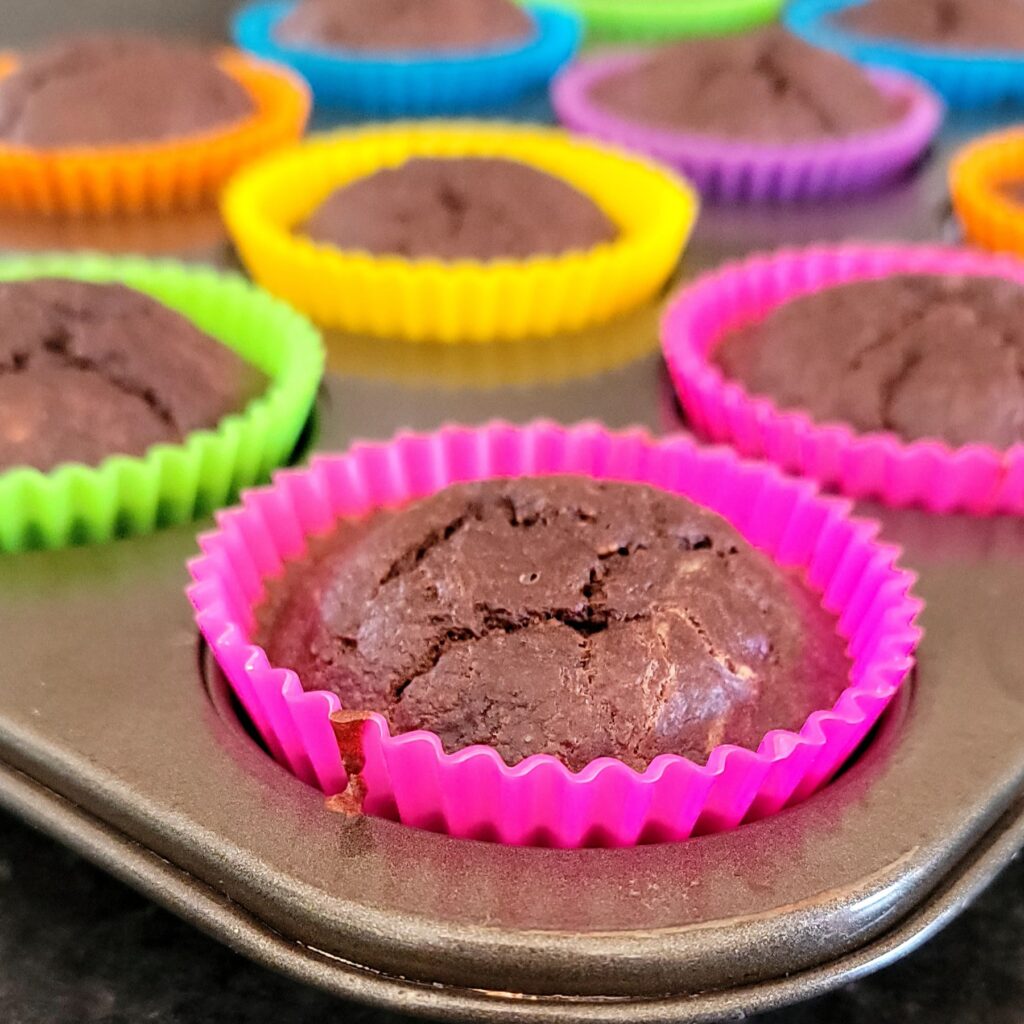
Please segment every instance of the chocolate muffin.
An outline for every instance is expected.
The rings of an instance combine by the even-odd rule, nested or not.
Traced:
[[[45,471],[69,461],[95,465],[111,454],[140,455],[157,442],[179,443],[190,431],[215,425],[225,415],[240,410],[265,388],[264,376],[225,346],[198,330],[189,320],[151,298],[119,284],[97,284],[56,278],[0,283],[0,470],[27,465]]]
[[[901,275],[832,287],[788,302],[758,322],[728,334],[713,355],[723,371],[755,394],[770,396],[780,407],[805,409],[818,421],[847,423],[861,431],[891,431],[908,441],[934,437],[955,445],[983,443],[1002,448],[1024,441],[1024,286],[1006,279],[932,275]]]
[[[750,546],[719,516],[686,500],[651,487],[573,477],[502,480],[456,485],[400,511],[379,514],[363,524],[344,524],[289,567],[260,611],[259,639],[273,664],[294,668],[305,688],[333,690],[347,711],[380,711],[396,732],[432,729],[449,752],[474,744],[491,744],[510,765],[536,752],[551,754],[576,771],[598,756],[614,756],[640,770],[659,753],[676,753],[702,762],[717,744],[733,743],[754,749],[773,727],[799,729],[811,711],[831,707],[848,682],[849,663],[834,620],[799,579]]]
[[[35,148],[126,145],[157,142],[226,128],[255,113],[255,103],[245,88],[217,65],[213,53],[198,47],[139,36],[88,36],[59,42],[24,57],[12,73],[0,79],[0,141]]]
[[[338,0],[301,0],[278,24],[275,34],[279,42],[292,45],[374,52],[470,50],[524,45],[534,33],[534,25],[528,14],[511,0]]]
[[[939,48],[1009,51],[1024,50],[1024,5],[1018,0],[866,0],[868,2],[845,8],[835,16],[835,21],[844,28],[864,35],[923,44]]]
[[[496,158],[467,157],[463,158],[414,158],[394,168],[383,169],[337,189],[316,209],[301,230],[313,240],[350,250],[415,259],[472,260],[524,259],[537,255],[556,255],[613,241],[619,234],[614,224],[594,202],[566,182],[518,161]]]
[[[609,112],[635,122],[676,131],[758,143],[787,143],[830,139],[883,129],[897,121],[905,112],[905,104],[883,95],[861,68],[842,57],[814,47],[778,28],[739,35],[677,42],[655,49],[641,63],[597,81],[589,93],[591,101]]]

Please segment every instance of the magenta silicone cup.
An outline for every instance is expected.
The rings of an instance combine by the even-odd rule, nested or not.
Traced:
[[[199,538],[203,554],[191,563],[196,619],[222,669],[274,755],[299,777],[333,795],[348,785],[329,716],[340,704],[330,692],[304,692],[294,672],[270,665],[265,652],[251,641],[255,607],[264,595],[264,582],[282,573],[285,562],[303,555],[310,537],[329,531],[339,518],[362,517],[380,508],[399,506],[461,480],[560,473],[648,483],[692,498],[726,516],[750,541],[784,565],[800,567],[838,621],[852,658],[851,683],[832,707],[813,712],[799,733],[779,730],[767,734],[756,752],[733,746],[717,747],[703,766],[676,755],[657,756],[642,774],[613,758],[598,758],[576,775],[551,755],[534,755],[509,768],[491,747],[475,746],[447,754],[436,736],[423,730],[392,736],[383,717],[374,714],[362,727],[364,811],[458,837],[557,847],[611,846],[684,839],[692,834],[728,829],[803,799],[830,779],[863,739],[905,679],[919,634],[914,622],[920,605],[909,593],[913,576],[895,566],[896,550],[876,542],[877,524],[849,518],[847,502],[820,497],[812,484],[786,477],[771,467],[743,461],[726,449],[705,450],[683,436],[657,441],[639,430],[615,434],[594,423],[568,428],[541,421],[524,427],[498,423],[479,428],[448,427],[430,435],[403,434],[390,443],[358,444],[344,454],[316,457],[308,468],[280,472],[271,486],[245,493],[242,506],[218,515],[219,530]]]
[[[1024,445],[1001,451],[981,444],[953,447],[939,440],[904,441],[893,433],[859,433],[847,424],[818,422],[801,410],[780,409],[769,397],[751,395],[737,382],[726,378],[710,357],[715,347],[729,330],[759,319],[786,301],[841,283],[905,273],[1001,276],[1024,284],[1024,261],[970,250],[927,246],[844,245],[780,251],[728,265],[682,289],[668,306],[662,324],[662,347],[681,402],[695,430],[706,438],[727,442],[744,455],[767,459],[787,469],[858,499],[877,499],[891,506],[921,506],[933,512],[967,511],[977,514],[1024,511]]]
[[[587,58],[570,66],[552,83],[551,98],[557,117],[567,128],[654,158],[682,172],[693,181],[706,199],[723,202],[786,202],[826,198],[870,191],[901,175],[924,155],[941,125],[944,113],[942,101],[927,85],[904,73],[872,70],[869,75],[880,91],[906,104],[906,113],[891,126],[879,131],[819,142],[764,144],[728,140],[700,134],[673,131],[635,122],[606,110],[592,100],[590,94],[597,82],[636,67],[644,58],[644,52],[635,50]]]

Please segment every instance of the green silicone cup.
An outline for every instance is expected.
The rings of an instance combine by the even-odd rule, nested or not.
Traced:
[[[0,552],[104,542],[120,536],[147,533],[161,526],[185,523],[228,503],[242,489],[263,479],[292,453],[311,409],[323,369],[323,348],[319,333],[305,318],[235,275],[175,263],[84,254],[35,256],[0,260],[0,281],[61,277],[100,282],[116,281],[146,293],[177,311],[261,370],[270,380],[266,391],[240,412],[223,418],[214,428],[191,432],[182,443],[155,445],[141,457],[112,455],[96,467],[71,462],[44,473],[32,468],[16,468],[0,473]]]
[[[590,39],[625,41],[654,41],[689,36],[716,35],[739,31],[774,21],[780,14],[786,0],[558,0],[561,4],[579,13],[585,20],[588,35]]]

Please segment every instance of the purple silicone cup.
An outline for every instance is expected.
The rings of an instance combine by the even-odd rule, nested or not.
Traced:
[[[885,130],[854,135],[842,139],[790,144],[757,144],[673,131],[630,121],[599,106],[589,96],[596,82],[632,69],[646,57],[644,51],[631,50],[597,56],[573,64],[552,83],[551,100],[558,119],[567,128],[657,159],[689,177],[707,200],[726,203],[791,202],[830,198],[876,190],[909,169],[925,154],[943,121],[944,107],[940,97],[924,83],[905,73],[872,69],[869,76],[882,93],[906,103],[906,114]]]

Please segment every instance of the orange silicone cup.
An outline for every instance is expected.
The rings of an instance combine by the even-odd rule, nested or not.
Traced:
[[[986,136],[965,147],[954,160],[950,173],[950,187],[954,206],[967,238],[973,243],[986,249],[1024,255],[1024,203],[1015,199],[1004,190],[1007,184],[1024,182],[1024,129],[1018,127]]]
[[[35,214],[77,217],[171,212],[193,210],[212,203],[226,180],[241,166],[259,156],[301,136],[310,112],[310,96],[306,84],[289,70],[232,51],[226,51],[218,57],[221,67],[244,86],[256,104],[255,113],[229,128],[156,143],[102,147],[40,149],[0,143],[0,208]],[[16,66],[16,58],[0,59],[0,76],[10,74]]]

